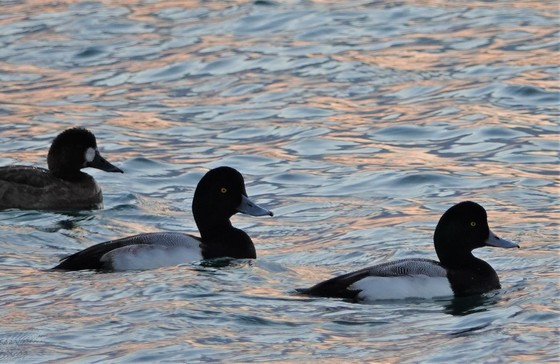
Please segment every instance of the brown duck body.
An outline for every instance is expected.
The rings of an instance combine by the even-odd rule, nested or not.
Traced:
[[[103,208],[103,198],[101,189],[92,176],[81,172],[79,178],[69,181],[56,177],[46,169],[28,166],[9,166],[0,168],[0,210],[12,208],[22,209],[57,210],[90,209]]]
[[[93,177],[80,170],[89,167],[109,172],[123,172],[101,156],[98,149],[95,136],[87,130],[82,128],[71,128],[60,133],[53,141],[48,153],[47,159],[48,169],[28,166],[12,166],[0,167],[0,210],[12,208],[22,209],[65,210],[91,209],[102,208],[103,204],[102,192]]]

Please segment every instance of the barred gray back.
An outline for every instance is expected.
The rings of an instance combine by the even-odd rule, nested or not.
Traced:
[[[445,277],[447,273],[445,269],[438,262],[429,259],[415,258],[411,258],[409,259],[402,259],[377,265],[368,269],[371,275],[380,276],[390,276],[425,275],[431,277]]]

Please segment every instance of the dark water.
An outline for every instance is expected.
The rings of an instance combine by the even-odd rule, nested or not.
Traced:
[[[53,1],[2,1],[0,13],[0,164],[46,164],[46,152],[54,135],[70,126],[86,126],[96,134],[102,154],[125,171],[125,176],[89,171],[104,188],[105,210],[71,214],[12,211],[0,212],[0,362],[194,362],[198,361],[261,362],[550,362],[559,360],[559,259],[558,6],[557,2],[315,1]],[[476,253],[498,270],[504,288],[481,297],[459,300],[410,300],[363,305],[331,299],[312,299],[299,296],[292,291],[336,274],[391,259],[416,256],[435,258],[431,238],[437,219],[450,205],[470,198],[487,207],[491,227],[499,235],[519,243],[522,250],[481,249]],[[252,235],[260,258],[219,267],[191,264],[148,271],[109,274],[46,272],[60,257],[105,240],[154,230],[195,231],[190,205],[197,181],[209,167],[232,165],[245,175],[250,196],[275,212],[275,218],[234,217],[234,223]]]

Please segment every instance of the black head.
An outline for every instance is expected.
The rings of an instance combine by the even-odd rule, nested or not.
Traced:
[[[98,151],[95,136],[87,130],[82,128],[72,128],[66,130],[58,135],[53,141],[48,153],[47,161],[50,172],[57,177],[68,180],[75,180],[81,177],[80,169],[88,167],[96,168],[109,172],[123,172],[103,158]]]
[[[471,250],[485,246],[492,246],[508,248],[519,246],[504,239],[500,239],[492,233],[488,225],[487,214],[484,208],[475,202],[468,201],[464,201],[453,206],[446,211],[440,219],[436,227],[434,235],[434,243],[436,252],[441,263],[448,267],[462,264],[464,259],[472,256]]]
[[[192,208],[194,217],[202,235],[210,226],[215,227],[224,224],[230,225],[229,218],[238,212],[244,213],[255,216],[269,215],[272,216],[272,212],[258,206],[248,199],[245,187],[243,176],[236,170],[230,167],[218,167],[207,172],[203,177],[198,184],[194,195]]]

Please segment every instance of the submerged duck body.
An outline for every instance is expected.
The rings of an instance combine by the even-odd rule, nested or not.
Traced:
[[[453,206],[441,217],[434,234],[434,245],[439,261],[419,258],[403,259],[377,265],[329,279],[310,288],[298,290],[299,292],[313,296],[345,298],[356,301],[371,301],[385,299],[418,298],[427,298],[449,296],[465,296],[484,293],[501,287],[497,273],[488,263],[472,255],[472,250],[486,246],[509,248],[520,246],[504,239],[499,238],[489,229],[485,209],[477,203],[466,201]]]
[[[95,168],[108,172],[123,172],[101,156],[98,150],[95,136],[87,130],[82,128],[71,128],[61,133],[54,139],[49,151],[47,159],[49,169],[27,166],[12,166],[0,167],[0,210],[12,208],[25,209],[58,210],[102,208],[103,198],[101,189],[95,181],[93,177],[81,171],[82,168],[90,167]]]
[[[255,247],[250,237],[243,231],[232,226],[229,218],[238,212],[254,216],[274,215],[269,211],[252,202],[247,196],[243,176],[236,170],[229,167],[220,167],[207,172],[198,184],[194,195],[192,207],[195,221],[200,233],[200,237],[178,232],[161,232],[141,234],[97,244],[65,258],[53,269],[72,270],[91,269],[109,271],[119,271],[135,269],[148,269],[207,259],[226,257],[235,258],[256,258]]]

